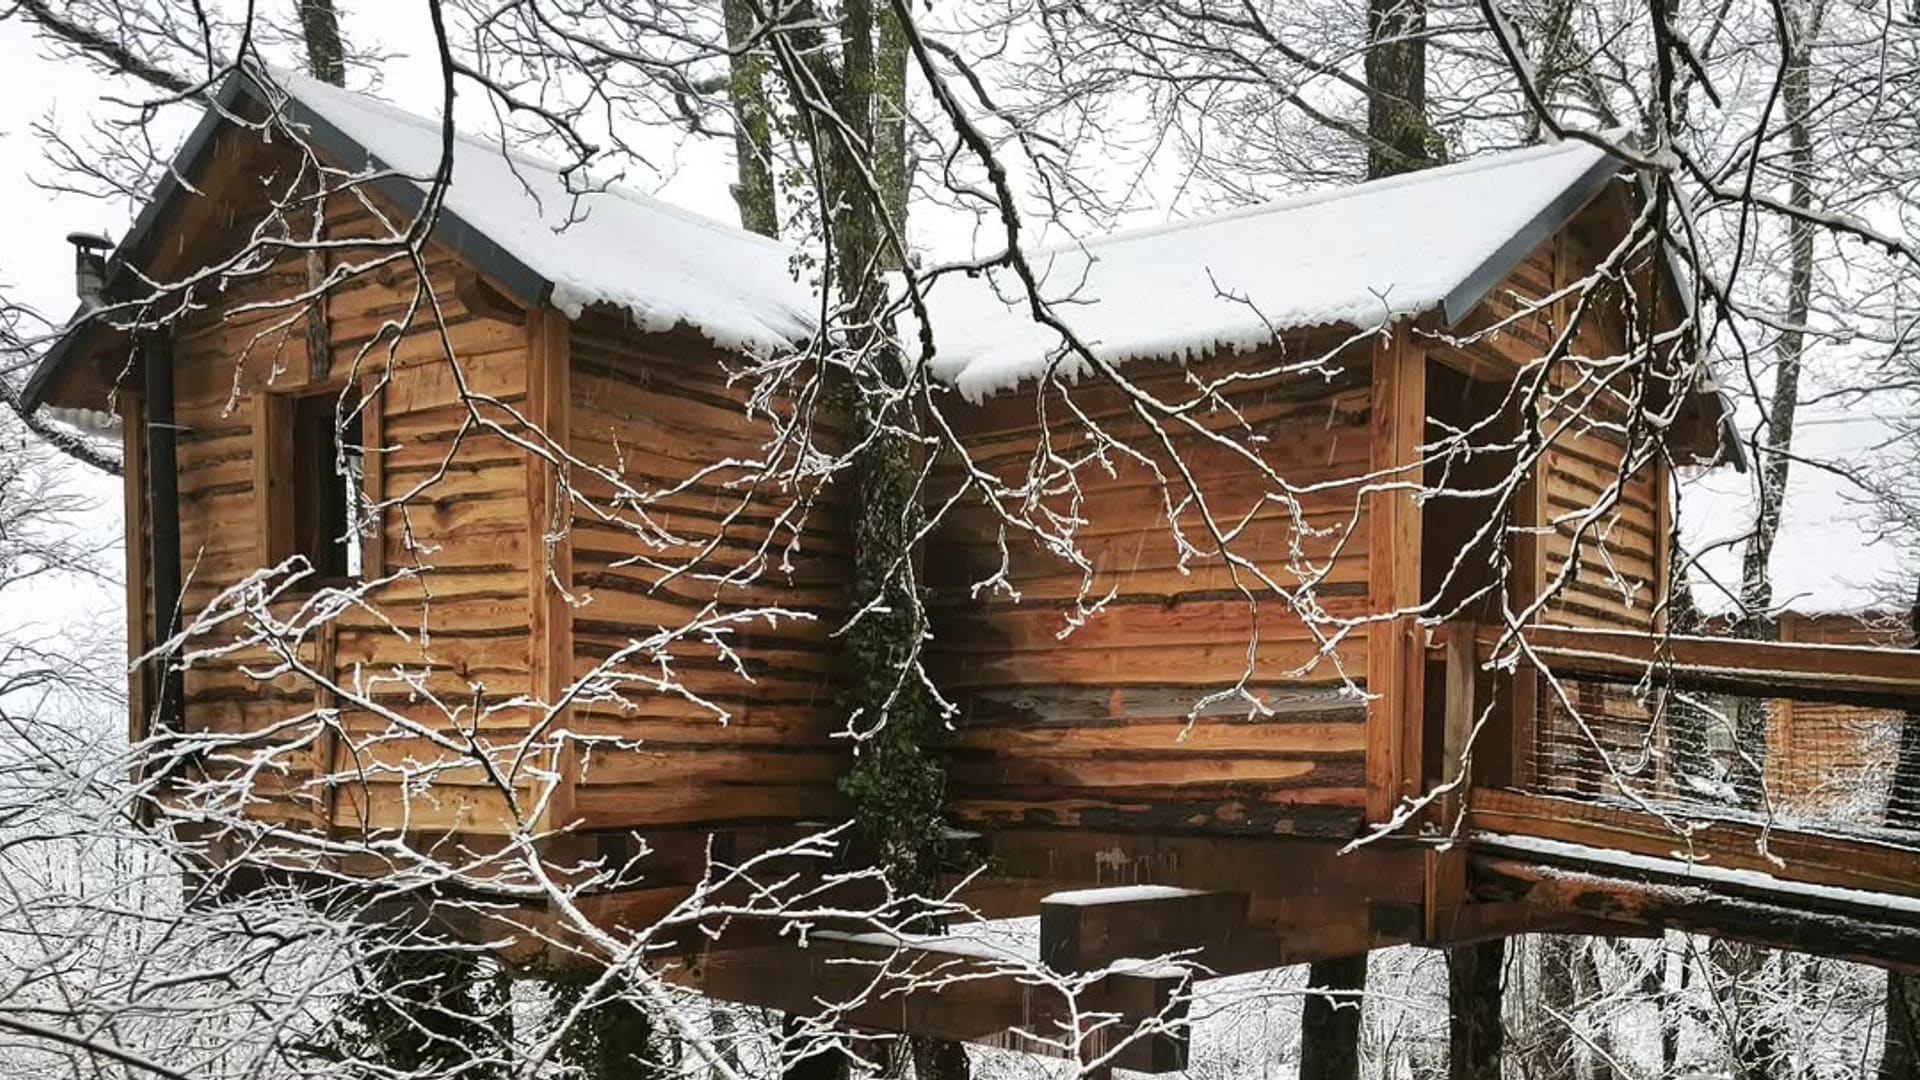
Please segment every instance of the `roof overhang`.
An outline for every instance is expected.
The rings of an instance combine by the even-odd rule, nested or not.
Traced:
[[[1567,226],[1626,171],[1625,161],[1606,153],[1566,187],[1445,296],[1441,310],[1445,327],[1456,328],[1469,317],[1507,277],[1520,267],[1538,247]],[[1692,399],[1716,410],[1717,450],[1708,464],[1730,463],[1741,473],[1749,467],[1733,419],[1732,405],[1703,362]],[[1690,296],[1681,286],[1681,268],[1670,246],[1661,245],[1666,272],[1658,275],[1667,302],[1690,318],[1694,312]],[[1652,194],[1645,177],[1636,175],[1632,182],[1646,199]]]
[[[61,401],[58,394],[62,381],[84,357],[93,356],[125,332],[115,319],[132,321],[132,300],[165,294],[164,285],[156,289],[141,272],[156,254],[168,223],[190,199],[203,197],[190,179],[202,174],[223,126],[271,124],[290,131],[331,166],[364,178],[358,186],[372,191],[402,215],[417,216],[426,206],[430,177],[411,177],[397,172],[366,147],[275,84],[270,73],[248,70],[234,72],[220,87],[108,263],[105,276],[106,307],[78,312],[30,375],[22,391],[21,407],[31,410],[50,400],[98,408],[99,402]],[[528,309],[548,302],[554,284],[444,205],[437,212],[429,237],[456,253]]]

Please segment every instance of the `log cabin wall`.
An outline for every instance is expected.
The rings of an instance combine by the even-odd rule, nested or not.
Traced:
[[[850,566],[845,518],[832,490],[800,516],[794,490],[750,465],[778,452],[787,455],[774,472],[791,471],[793,446],[773,447],[774,426],[749,414],[750,381],[728,382],[729,367],[740,365],[689,333],[642,335],[617,314],[595,311],[573,325],[569,437],[581,462],[620,477],[631,492],[659,496],[615,507],[616,485],[589,470],[575,470],[571,480],[592,507],[574,506],[571,528],[574,591],[572,677],[595,676],[592,692],[574,711],[571,727],[595,743],[583,753],[572,807],[587,830],[753,821],[836,820],[845,813],[835,782],[849,765],[835,687],[840,642],[830,635],[845,616]],[[751,680],[743,679],[720,649],[695,632],[672,646],[672,675],[687,693],[657,688],[660,660],[634,643],[702,620],[714,625]],[[742,612],[771,607],[790,613],[775,620],[727,621]]]
[[[1542,619],[1555,624],[1650,630],[1665,586],[1668,514],[1663,467],[1647,453],[1645,432],[1629,467],[1628,371],[1620,370],[1601,386],[1584,364],[1561,362],[1554,367],[1552,393],[1558,407],[1541,410],[1543,448],[1534,493],[1539,505],[1526,508],[1533,520],[1552,524],[1553,530],[1538,543],[1529,595],[1551,594]],[[1469,347],[1479,361],[1512,372],[1549,355],[1562,328],[1574,318],[1574,301],[1565,297],[1542,305],[1556,290],[1590,275],[1618,239],[1603,229],[1607,216],[1595,206],[1545,243],[1488,296],[1483,306],[1488,316],[1512,320],[1500,332]],[[1616,285],[1602,284],[1582,311],[1568,351],[1574,358],[1621,357],[1627,348],[1626,317]],[[1566,569],[1578,546],[1577,566]]]
[[[1522,490],[1514,513],[1516,566],[1509,601],[1521,608],[1544,596],[1537,619],[1551,624],[1648,631],[1663,626],[1671,534],[1671,495],[1667,466],[1649,446],[1649,434],[1630,430],[1628,401],[1631,367],[1605,365],[1605,376],[1583,361],[1622,357],[1628,346],[1628,307],[1617,284],[1605,282],[1591,288],[1568,347],[1571,360],[1555,363],[1546,395],[1552,404],[1537,410],[1544,445],[1530,482]],[[1488,379],[1509,378],[1551,353],[1563,327],[1574,322],[1578,300],[1553,294],[1593,273],[1621,237],[1623,198],[1609,193],[1537,249],[1484,300],[1477,324],[1502,323],[1496,332],[1467,342],[1430,346],[1437,360]],[[1624,757],[1645,743],[1650,717],[1628,689],[1587,684],[1569,688],[1581,719],[1525,672],[1514,681],[1513,723],[1500,725],[1509,740],[1479,768],[1488,778],[1528,785],[1547,775],[1585,791],[1609,784],[1601,750]],[[1635,275],[1638,296],[1653,295],[1652,277],[1641,267]]]
[[[390,500],[377,541],[365,546],[369,572],[410,573],[374,591],[378,615],[352,608],[302,644],[301,658],[409,720],[446,730],[453,722],[421,689],[466,715],[529,693],[527,454],[506,437],[472,430],[447,345],[469,390],[499,403],[473,406],[500,420],[526,399],[527,329],[469,312],[455,295],[456,259],[431,245],[425,252],[426,280],[440,311],[438,322],[405,260],[357,277],[333,290],[327,301],[328,359],[318,367],[308,361],[308,318],[283,303],[307,289],[309,267],[297,252],[226,288],[173,328],[179,455],[183,611],[190,617],[273,557],[283,510],[299,499],[271,444],[288,395],[338,391],[351,378],[372,397],[363,422],[366,457],[368,497]],[[263,817],[298,825],[496,832],[508,821],[504,798],[467,770],[436,776],[434,798],[404,798],[395,765],[434,756],[414,739],[360,740],[389,730],[388,720],[349,708],[342,717],[347,741],[324,736],[298,751],[275,755],[289,770],[260,772],[255,810]],[[272,663],[266,648],[252,647],[194,661],[185,677],[186,729],[238,736],[340,703],[302,675],[261,682],[242,669]],[[196,211],[213,223],[192,231],[191,258],[208,260],[240,247],[266,211],[260,183],[221,184]],[[284,150],[252,142],[222,157],[227,175],[254,180],[290,165]],[[337,239],[385,234],[366,205],[337,197],[328,208],[328,235]],[[528,726],[526,709],[492,712],[481,737],[509,747]],[[355,783],[316,785],[320,770],[359,773]],[[347,248],[337,258],[364,262],[372,250]],[[274,610],[289,613],[299,600],[288,596]],[[283,733],[288,740],[311,732],[302,724]],[[221,643],[217,634],[193,643],[199,649]]]
[[[1371,455],[1371,346],[1365,342],[1340,352],[1328,372],[1261,378],[1226,390],[1234,410],[1198,409],[1192,416],[1210,431],[1231,432],[1242,419],[1260,439],[1241,443],[1298,490],[1297,515],[1252,461],[1173,424],[1167,434],[1219,522],[1247,523],[1234,547],[1287,591],[1311,582],[1311,599],[1327,616],[1312,628],[1284,599],[1253,584],[1257,607],[1238,589],[1250,576],[1229,566],[1182,491],[1178,472],[1116,390],[1092,378],[1071,390],[1071,405],[1147,456],[1171,479],[1165,490],[1146,464],[1109,454],[1113,473],[1088,455],[1090,441],[1056,385],[1045,390],[1057,460],[1071,461],[1077,502],[1061,469],[1049,475],[1044,502],[1052,512],[1082,518],[1076,541],[1091,564],[1091,579],[1017,529],[1006,532],[1006,584],[1019,594],[972,588],[1001,567],[1002,519],[975,494],[952,507],[932,541],[925,561],[934,604],[932,659],[937,684],[962,709],[950,770],[950,803],[960,821],[981,824],[1350,836],[1366,808],[1367,706],[1342,684],[1342,674],[1364,687],[1369,655],[1367,627],[1357,626],[1324,655],[1317,635],[1336,636],[1332,620],[1359,618],[1369,607],[1369,509],[1357,491]],[[950,406],[950,420],[979,469],[1021,485],[1040,445],[1035,385],[1030,383],[976,406]],[[1145,361],[1128,374],[1165,402],[1189,398],[1187,370],[1205,378],[1270,366],[1270,353],[1156,368]],[[1223,700],[1188,725],[1190,709],[1243,679],[1273,714],[1249,716],[1247,704]],[[1112,590],[1113,599],[1071,636],[1060,637],[1081,596],[1095,602]],[[1342,339],[1324,336],[1287,341],[1292,358],[1333,353]],[[1170,532],[1168,506],[1196,552],[1183,561]],[[935,488],[950,493],[957,478],[950,463]],[[1257,631],[1258,646],[1249,672],[1249,642]]]

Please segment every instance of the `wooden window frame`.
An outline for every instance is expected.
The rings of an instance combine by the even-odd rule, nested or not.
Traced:
[[[259,569],[273,567],[300,551],[295,532],[297,492],[292,468],[294,411],[300,401],[325,396],[336,400],[349,386],[344,379],[286,389],[266,389],[255,395],[253,423],[254,490],[256,497],[256,559]],[[356,575],[310,574],[294,587],[302,595],[326,587],[343,587],[378,578],[384,574],[384,472],[381,449],[384,445],[383,398],[378,381],[370,378],[360,382],[361,505],[370,510],[372,522],[360,531],[360,566]]]

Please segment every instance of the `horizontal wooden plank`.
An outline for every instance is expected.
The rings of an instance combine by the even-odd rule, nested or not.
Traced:
[[[1749,696],[1897,707],[1920,702],[1920,651],[1837,645],[1753,641],[1720,637],[1659,636],[1632,632],[1530,626],[1525,632],[1530,649],[1559,677],[1635,682],[1652,673],[1657,684]],[[1498,641],[1497,629],[1481,630],[1481,651],[1486,654]]]
[[[1659,858],[1695,858],[1710,866],[1757,872],[1790,881],[1907,896],[1920,896],[1920,851],[1874,840],[1805,832],[1777,826],[1764,830],[1765,849],[1782,862],[1777,864],[1760,854],[1763,827],[1746,821],[1677,816],[1673,820],[1694,826],[1692,836],[1680,836],[1670,822],[1643,811],[1575,799],[1480,788],[1470,794],[1468,825],[1474,830],[1499,835],[1530,837]]]

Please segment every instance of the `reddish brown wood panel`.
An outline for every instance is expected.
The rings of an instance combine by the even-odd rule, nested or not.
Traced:
[[[570,724],[595,744],[582,754],[573,808],[589,829],[829,817],[843,813],[835,782],[848,763],[834,684],[847,578],[843,514],[831,491],[805,509],[779,476],[789,465],[756,466],[772,452],[774,426],[748,415],[748,385],[728,381],[727,360],[695,336],[642,334],[613,314],[591,313],[571,329],[570,437],[581,466],[571,469],[574,488],[590,505],[573,506],[570,535],[575,593],[571,678],[592,677]],[[650,647],[672,634],[670,669]]]
[[[513,425],[506,411],[526,399],[524,330],[469,314],[454,295],[455,259],[429,246],[423,282],[404,259],[357,274],[332,290],[325,326],[332,355],[326,364],[307,362],[316,323],[295,297],[309,286],[306,259],[294,252],[258,274],[235,280],[174,327],[184,606],[189,618],[285,549],[273,530],[285,529],[288,505],[311,494],[291,489],[271,458],[281,434],[258,424],[280,394],[337,393],[350,379],[368,392],[366,490],[389,499],[379,536],[364,545],[370,569],[407,574],[373,592],[374,613],[355,609],[299,644],[296,655],[375,704],[432,729],[452,726],[447,709],[484,709],[527,694],[528,505],[525,454],[505,438],[481,432],[476,415]],[[287,768],[258,773],[257,812],[269,819],[316,826],[336,807],[340,824],[498,830],[508,821],[504,795],[402,800],[398,770],[434,763],[434,754],[376,771],[356,739],[387,731],[386,719],[354,714],[349,701],[348,740],[319,739],[303,750],[284,749],[312,731],[303,723],[261,745]],[[250,673],[273,666],[271,651],[255,645],[196,660],[185,676],[187,728],[240,736],[304,716],[335,701],[298,673],[263,681]],[[183,214],[181,244],[162,246],[182,266],[216,258],[237,246],[268,210],[256,185],[252,199],[222,195],[218,213]],[[328,206],[327,236],[336,239],[384,237],[387,227],[358,201],[336,197]],[[496,712],[483,725],[483,741],[512,746],[526,726],[524,709]],[[256,147],[232,166],[245,176],[288,167],[281,149]],[[371,246],[339,249],[335,262],[366,266],[394,249]],[[360,771],[362,783],[324,786],[316,778],[326,770]],[[234,639],[231,625],[194,644],[204,648]],[[290,594],[275,611],[291,613],[299,598]]]
[[[978,487],[960,493],[933,538],[925,565],[934,598],[933,670],[940,686],[959,706],[949,794],[958,818],[976,824],[1351,835],[1362,809],[1366,739],[1363,706],[1341,675],[1363,685],[1369,659],[1364,628],[1343,634],[1333,623],[1367,613],[1370,504],[1358,494],[1369,460],[1369,355],[1364,345],[1340,354],[1327,374],[1262,375],[1224,389],[1225,405],[1188,409],[1182,419],[1144,419],[1114,387],[1092,378],[1069,389],[1027,385],[977,406],[952,405],[947,412],[973,467],[993,477],[1005,496],[993,506]],[[1135,384],[1165,403],[1192,398],[1194,379],[1267,371],[1279,354],[1272,352],[1128,371]],[[1069,526],[1082,566],[1005,518],[1002,511]],[[933,484],[937,506],[953,496],[963,476],[949,447]],[[1097,456],[1088,421],[1143,454]],[[1284,355],[1296,359],[1338,349],[1338,337],[1291,340]],[[1242,685],[1267,711],[1230,697],[1202,706],[1204,697]],[[1309,596],[1324,616],[1310,625],[1289,598]],[[1080,602],[1100,610],[1068,634]],[[974,588],[1003,568],[1006,588]],[[1028,510],[1013,488],[1043,492]],[[1050,422],[1042,453],[1042,409]]]

